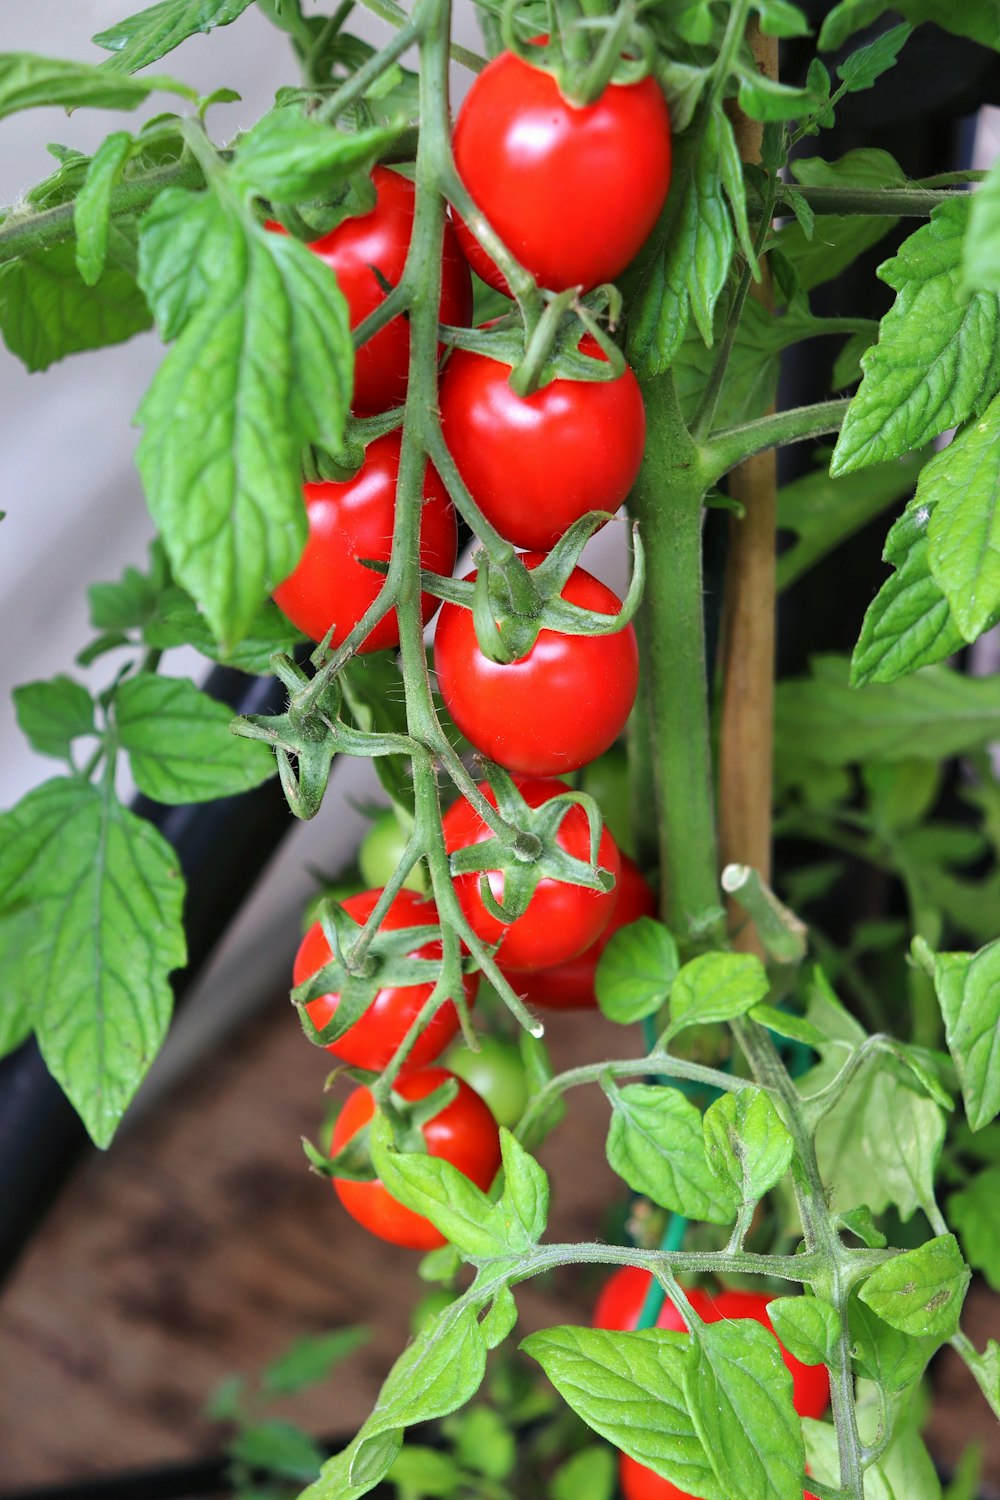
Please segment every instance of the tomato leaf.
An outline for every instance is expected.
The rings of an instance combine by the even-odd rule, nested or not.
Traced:
[[[963,293],[961,271],[962,246],[970,205],[967,197],[936,208],[930,220],[905,241],[897,255],[879,267],[878,275],[897,292],[896,301],[881,322],[879,341],[862,359],[864,376],[840,432],[830,468],[837,475],[913,450],[983,410],[1000,386],[1000,299],[992,292]]]
[[[1000,195],[1000,158],[993,165],[987,177],[976,189],[973,195],[963,249],[963,276],[966,287],[1000,293]]]
[[[800,1295],[777,1298],[767,1303],[767,1310],[775,1335],[790,1353],[807,1365],[832,1364],[835,1358],[840,1336],[840,1319],[836,1309],[821,1297]]]
[[[271,657],[277,652],[290,652],[305,639],[270,600],[264,603],[255,614],[246,634],[237,644],[227,650],[216,640],[207,622],[188,595],[180,588],[170,587],[158,598],[155,611],[145,624],[142,633],[144,641],[153,648],[160,650],[189,644],[209,658],[251,674],[271,675]]]
[[[252,0],[160,0],[160,2],[119,22],[94,36],[93,42],[114,54],[103,63],[102,72],[106,78],[109,73],[131,74],[162,57],[192,35],[232,23],[251,5]]]
[[[102,142],[90,163],[74,207],[74,227],[77,239],[76,264],[82,280],[89,286],[94,286],[99,280],[105,267],[110,221],[111,193],[120,181],[132,151],[132,137],[126,132],[114,132]]]
[[[637,1084],[619,1088],[608,1080],[603,1086],[613,1108],[606,1148],[609,1165],[636,1192],[642,1193],[664,1207],[689,1218],[727,1225],[734,1219],[737,1206],[730,1190],[719,1183],[708,1164],[700,1111],[674,1087]]]
[[[392,1196],[411,1209],[429,1219],[467,1259],[475,1261],[502,1256],[510,1250],[502,1211],[474,1183],[448,1161],[420,1152],[401,1152],[394,1146],[391,1127],[384,1116],[376,1116],[372,1124],[370,1137],[372,1159],[379,1177]]]
[[[1000,1290],[1000,1168],[994,1167],[980,1171],[959,1191],[951,1195],[948,1201],[949,1220],[957,1232],[966,1258],[972,1267],[981,1271],[994,1291]]]
[[[792,1378],[773,1334],[748,1318],[730,1322],[725,1320],[702,1326],[684,1371],[684,1392],[693,1421],[722,1492],[749,1500],[801,1500],[805,1460],[800,1422],[792,1402]]]
[[[450,1454],[424,1446],[407,1444],[398,1453],[386,1475],[387,1481],[397,1486],[397,1493],[427,1497],[449,1497],[460,1493],[464,1477],[462,1471]]]
[[[904,23],[887,30],[866,45],[852,52],[844,62],[837,67],[836,72],[848,92],[858,92],[873,87],[878,78],[895,64],[899,53],[912,33],[912,25]]]
[[[33,913],[29,907],[0,914],[0,967],[5,976],[4,1000],[0,1008],[0,1059],[19,1048],[32,1033],[33,1027],[28,994],[18,985],[16,965],[26,943],[30,942]]]
[[[946,596],[955,624],[967,641],[972,641],[995,622],[1000,609],[1000,398],[996,397],[980,418],[967,424],[945,449],[933,457],[922,472],[915,501],[932,509],[928,529],[928,562],[933,578]]]
[[[561,1464],[552,1477],[549,1493],[552,1500],[613,1500],[616,1493],[616,1468],[614,1452],[607,1446],[594,1444],[579,1450]]]
[[[753,954],[709,953],[694,959],[682,967],[673,982],[670,993],[671,1035],[689,1026],[725,1021],[744,1014],[767,997],[770,986],[762,960]]]
[[[950,1337],[956,1330],[971,1274],[962,1257],[953,1234],[939,1236],[882,1264],[868,1277],[859,1290],[859,1298],[890,1326],[905,1333]]]
[[[129,754],[132,771],[139,789],[154,800],[173,805],[210,800],[248,790],[275,775],[274,758],[265,744],[231,735],[232,709],[203,693],[188,679],[162,677],[148,672],[122,682],[115,695],[115,718],[122,746]]]
[[[79,736],[95,734],[94,704],[90,694],[84,686],[64,674],[50,680],[31,683],[14,688],[12,696],[19,726],[37,753],[71,761],[71,744]]]
[[[849,1329],[859,1372],[882,1385],[888,1393],[895,1394],[914,1384],[922,1375],[929,1360],[941,1343],[939,1336],[917,1336],[899,1331],[885,1322],[853,1293],[849,1303]]]
[[[526,1248],[538,1242],[546,1228],[549,1202],[549,1185],[546,1173],[536,1160],[525,1150],[507,1128],[501,1127],[500,1137],[504,1174],[504,1189],[499,1206],[504,1216],[508,1245],[512,1247]]]
[[[934,956],[934,984],[944,1020],[948,1046],[957,1068],[969,1124],[974,1131],[982,1129],[1000,1113],[1000,941],[995,941],[974,954],[944,953]]]
[[[152,91],[165,88],[188,95],[192,92],[184,86],[158,76],[142,80],[115,77],[101,68],[82,62],[50,58],[28,53],[0,53],[0,119],[29,108],[55,106],[74,108],[88,106],[105,109],[132,110],[144,101]]]
[[[664,1002],[679,968],[679,954],[674,938],[663,924],[649,917],[641,917],[613,935],[602,953],[597,967],[595,984],[598,1003],[604,1015],[621,1024],[631,1024],[654,1013]]]
[[[794,1148],[792,1138],[767,1094],[762,1090],[749,1088],[725,1094],[711,1104],[704,1117],[704,1136],[709,1167],[726,1189],[735,1191],[742,1203],[757,1202],[783,1177],[791,1162]]]
[[[1000,47],[1000,7],[995,0],[842,0],[827,13],[820,33],[819,48],[825,51],[838,49],[848,37],[858,30],[869,26],[890,9],[901,14],[914,25],[929,21],[946,30],[972,39],[995,49]]]
[[[48,1067],[76,1107],[96,1144],[105,1147],[163,1040],[173,1003],[167,975],[186,960],[181,913],[184,889],[175,853],[153,826],[121,806],[106,781],[99,788],[77,780],[59,778],[37,787],[0,819],[0,916],[15,911],[30,912],[30,921],[19,924],[23,941],[6,973],[14,993],[27,996],[41,1051]]]
[[[305,1336],[298,1339],[276,1360],[266,1367],[262,1375],[262,1385],[266,1390],[283,1395],[292,1394],[326,1379],[334,1367],[365,1344],[371,1336],[365,1327],[351,1326],[314,1336]]]
[[[532,1334],[520,1346],[541,1365],[546,1375],[575,1413],[602,1437],[683,1490],[713,1500],[739,1493],[719,1485],[691,1416],[684,1390],[684,1372],[690,1341],[687,1335],[657,1329],[626,1333],[575,1327],[559,1327]]]
[[[238,142],[230,177],[234,189],[289,204],[324,195],[355,171],[370,169],[384,148],[397,138],[400,129],[385,127],[348,133],[287,108],[270,111]]]
[[[253,1468],[259,1468],[292,1480],[307,1481],[315,1477],[322,1463],[323,1452],[308,1435],[290,1423],[274,1420],[268,1420],[241,1428],[232,1440],[229,1451],[234,1459]]]

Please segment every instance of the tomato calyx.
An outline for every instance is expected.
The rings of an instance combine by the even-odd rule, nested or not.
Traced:
[[[546,878],[604,893],[614,889],[614,875],[597,863],[603,824],[599,808],[589,795],[569,789],[533,808],[521,795],[513,778],[498,767],[490,767],[489,779],[501,817],[515,830],[512,836],[497,835],[459,848],[449,857],[452,875],[479,873],[479,892],[485,909],[498,921],[508,925],[524,915],[540,882]],[[562,822],[572,806],[579,806],[587,816],[590,842],[589,863],[570,854],[558,844],[557,837]],[[503,873],[503,902],[499,901],[492,891],[489,875],[493,871]]]
[[[557,293],[540,289],[545,306],[541,316],[529,325],[518,308],[478,328],[448,327],[442,332],[442,341],[450,347],[479,354],[511,368],[510,386],[518,396],[525,397],[558,379],[588,382],[606,382],[620,378],[626,368],[624,354],[610,334],[620,319],[623,297],[613,283],[605,283],[582,297],[576,287]]]
[[[655,59],[655,43],[647,30],[637,19],[635,4],[625,4],[610,15],[581,14],[574,8],[555,6],[555,26],[551,35],[525,38],[517,31],[518,11],[516,6],[505,5],[501,18],[501,35],[504,46],[527,64],[554,77],[565,100],[575,107],[584,108],[597,100],[610,83],[625,85],[641,82],[652,70]]]
[[[403,425],[404,408],[400,406],[371,416],[359,417],[350,414],[345,425],[342,447],[334,451],[313,445],[304,450],[302,456],[302,476],[305,483],[345,482],[353,478],[364,463],[367,445]]]
[[[409,1100],[394,1090],[378,1106],[379,1112],[389,1123],[393,1145],[399,1151],[426,1153],[427,1149],[422,1127],[453,1103],[459,1093],[459,1080],[455,1077],[448,1077],[426,1095]],[[379,1175],[372,1158],[371,1131],[376,1115],[366,1123],[333,1155],[325,1155],[310,1142],[303,1140],[304,1149],[311,1166],[318,1176],[358,1182],[373,1182]]]

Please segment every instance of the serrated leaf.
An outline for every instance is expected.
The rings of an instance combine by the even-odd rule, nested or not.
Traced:
[[[788,1169],[794,1150],[792,1138],[767,1094],[762,1090],[748,1088],[724,1094],[711,1104],[704,1117],[704,1136],[709,1167],[725,1188],[735,1192],[743,1203],[756,1202],[778,1182]]]
[[[82,279],[88,286],[94,286],[99,280],[105,268],[110,223],[111,195],[120,180],[132,151],[132,137],[126,132],[114,132],[101,143],[90,163],[74,207],[74,228],[76,236],[76,265]]]
[[[805,1460],[801,1427],[792,1402],[792,1379],[775,1338],[763,1326],[749,1319],[703,1325],[684,1374],[684,1390],[693,1421],[723,1493],[746,1500],[801,1500]]]
[[[837,67],[837,75],[845,86],[848,92],[857,92],[873,87],[878,78],[895,64],[899,54],[912,32],[912,26],[903,23],[884,32],[868,44],[851,53],[845,61]]]
[[[0,912],[30,912],[31,919],[20,927],[25,940],[5,978],[15,994],[27,996],[43,1058],[83,1119],[95,1143],[105,1147],[163,1040],[173,1003],[167,975],[186,961],[181,914],[184,888],[175,853],[153,826],[121,806],[106,783],[99,788],[70,778],[45,782],[0,818]]]
[[[46,57],[29,53],[0,53],[0,119],[23,110],[37,107],[64,106],[71,109],[87,106],[106,109],[132,110],[144,101],[154,89],[171,86],[169,81],[158,77],[142,80],[115,77],[98,67],[82,62]]]
[[[549,1184],[547,1175],[542,1167],[521,1145],[507,1127],[500,1127],[500,1139],[504,1176],[504,1187],[499,1206],[504,1218],[507,1243],[512,1248],[525,1249],[537,1243],[546,1228],[549,1202]]]
[[[14,688],[12,695],[18,724],[34,749],[39,753],[61,759],[70,760],[72,742],[79,736],[95,734],[94,704],[90,694],[84,686],[63,673],[53,679],[31,683]]]
[[[963,273],[965,285],[970,288],[1000,293],[1000,158],[997,159],[985,180],[976,187],[973,196],[963,249]]]
[[[42,370],[70,354],[122,342],[151,326],[152,317],[135,277],[135,255],[128,228],[120,221],[109,231],[106,269],[95,287],[87,287],[77,269],[74,244],[68,241],[24,256],[0,267],[0,332],[7,347],[31,372]]]
[[[753,69],[749,61],[739,70],[739,88],[738,93],[740,108],[751,118],[765,123],[801,119],[808,115],[823,102],[821,97],[809,87],[799,88],[786,85]]]
[[[391,1128],[384,1116],[377,1114],[371,1125],[371,1155],[380,1179],[388,1192],[407,1207],[429,1219],[467,1259],[477,1260],[501,1257],[510,1250],[500,1209],[467,1177],[448,1161],[420,1152],[401,1152],[394,1146]]]
[[[965,426],[947,447],[933,457],[922,472],[915,500],[931,509],[928,531],[928,564],[934,579],[947,599],[955,624],[966,641],[974,640],[992,625],[1000,610],[1000,396],[996,397],[979,418]]]
[[[974,954],[948,953],[935,955],[934,984],[944,1020],[948,1046],[956,1064],[969,1123],[973,1130],[980,1130],[1000,1113],[1000,941],[995,941]]]
[[[637,1084],[621,1088],[609,1084],[605,1087],[613,1110],[606,1147],[610,1166],[634,1191],[645,1194],[655,1202],[686,1217],[721,1224],[731,1223],[737,1209],[732,1193],[718,1182],[708,1165],[700,1111],[674,1087]]]
[[[950,1337],[957,1328],[962,1305],[971,1275],[961,1255],[954,1234],[939,1236],[880,1265],[860,1287],[859,1298],[892,1327],[904,1333]]]
[[[965,1256],[973,1268],[981,1271],[994,1292],[1000,1290],[1000,1168],[994,1167],[981,1170],[959,1191],[952,1194],[948,1201],[948,1218],[958,1233]]]
[[[599,1007],[608,1018],[621,1024],[631,1024],[655,1012],[664,1001],[679,967],[679,954],[675,940],[664,925],[648,917],[641,917],[614,935],[601,954],[596,973],[595,986]]]
[[[877,274],[897,292],[896,302],[880,323],[879,342],[862,358],[864,377],[845,418],[831,462],[831,473],[843,473],[914,450],[984,409],[1000,385],[1000,301],[993,292],[963,293],[961,270],[962,243],[968,218],[969,201],[957,199],[934,210],[930,220],[907,239],[896,256],[879,267]]]
[[[225,211],[212,193],[191,193],[179,188],[168,188],[161,192],[142,219],[139,249],[139,278],[164,340],[175,339],[224,283],[229,269],[242,264],[246,251],[239,218]]]
[[[149,672],[122,682],[115,696],[115,719],[122,747],[128,752],[135,782],[147,796],[170,805],[205,801],[242,792],[269,779],[275,773],[272,752],[261,742],[246,740],[231,733],[232,709],[203,693],[188,679],[163,677]]]
[[[253,0],[161,0],[161,2],[131,16],[94,36],[92,41],[115,54],[103,63],[102,74],[114,73],[130,74],[163,57],[191,35],[231,23],[251,4]]]
[[[267,1366],[262,1375],[262,1384],[265,1389],[280,1394],[292,1394],[326,1379],[334,1367],[368,1342],[370,1335],[367,1328],[359,1325],[335,1329],[325,1334],[300,1337],[277,1359]]]
[[[819,43],[821,50],[836,50],[854,32],[870,25],[890,9],[901,14],[914,25],[930,21],[946,30],[972,39],[995,49],[1000,45],[1000,4],[995,0],[933,0],[841,0],[840,4],[833,7],[824,20]]]
[[[775,1299],[767,1303],[767,1312],[775,1335],[787,1350],[806,1365],[833,1364],[840,1336],[840,1319],[836,1309],[828,1302],[816,1296],[789,1296]]]
[[[536,1333],[523,1341],[521,1347],[534,1358],[573,1411],[599,1435],[687,1493],[694,1493],[706,1500],[731,1500],[731,1494],[719,1486],[688,1409],[683,1384],[689,1346],[689,1336],[657,1329],[626,1333],[575,1327],[559,1327]]]
[[[290,652],[305,639],[269,599],[254,616],[245,636],[232,648],[225,650],[214,637],[207,622],[188,595],[177,587],[166,589],[156,602],[155,609],[143,626],[143,639],[152,648],[162,650],[189,644],[211,659],[250,674],[272,675],[271,658],[275,652]]]
[[[766,971],[760,959],[754,954],[708,953],[695,958],[681,968],[670,990],[671,1033],[692,1025],[710,1024],[728,1020],[744,1014],[766,998],[770,987]]]
[[[326,193],[354,172],[369,168],[400,132],[397,128],[381,127],[348,133],[285,107],[268,113],[239,141],[229,178],[235,189],[291,205]]]

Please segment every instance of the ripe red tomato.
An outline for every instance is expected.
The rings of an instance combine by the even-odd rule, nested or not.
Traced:
[[[385,283],[393,287],[401,281],[412,232],[415,204],[415,184],[395,171],[376,165],[371,174],[377,201],[371,212],[345,220],[325,236],[311,243],[309,248],[335,271],[339,287],[347,302],[351,329],[356,328],[386,297]],[[356,351],[352,410],[361,415],[385,411],[405,400],[409,353],[409,325],[404,315],[397,316]],[[442,267],[441,322],[463,327],[472,321],[471,279],[453,227],[446,223]],[[278,224],[269,223],[268,227],[283,232]]]
[[[609,85],[595,103],[579,109],[565,101],[554,78],[504,51],[474,81],[456,119],[453,144],[457,171],[471,197],[508,248],[542,285],[556,291],[579,285],[586,290],[619,276],[651,233],[665,200],[670,181],[671,149],[669,113],[661,91],[653,77],[632,85]],[[463,223],[458,225],[459,240],[474,270],[492,287],[506,292],[505,279]]]
[[[630,624],[610,635],[581,636],[543,628],[529,653],[509,665],[492,662],[479,650],[471,609],[447,602],[442,609],[434,642],[434,660],[440,692],[456,725],[475,748],[510,770],[531,775],[555,775],[575,770],[596,758],[612,744],[623,729],[635,698],[638,682],[638,653],[634,629]],[[562,591],[562,599],[595,612],[616,613],[622,604],[615,594],[582,568],[575,568]],[[523,560],[530,569],[543,561],[543,553],[526,553]]]
[[[501,924],[484,906],[479,889],[480,873],[468,873],[455,877],[455,889],[464,914],[477,935],[489,944],[502,940],[500,954],[506,968],[515,972],[548,967],[576,955],[592,944],[609,921],[615,902],[615,890],[601,892],[544,877],[540,882],[524,914],[510,925]],[[493,837],[482,817],[462,798],[446,811],[443,822],[447,853]],[[567,853],[584,860],[589,858],[589,825],[582,807],[571,805],[560,826],[556,841]],[[517,784],[528,806],[536,807],[567,790],[561,782],[539,778],[523,778]],[[618,878],[621,856],[607,829],[602,831],[597,862]],[[490,889],[495,898],[502,903],[504,886],[503,872],[489,872]],[[486,782],[479,789],[495,807],[497,798]]]
[[[455,1078],[459,1090],[454,1100],[421,1127],[428,1154],[449,1161],[482,1190],[488,1189],[501,1163],[498,1127],[487,1105],[465,1082]],[[333,1186],[344,1207],[351,1216],[376,1236],[407,1248],[426,1250],[445,1244],[445,1237],[426,1219],[395,1200],[378,1179],[365,1183],[333,1178]],[[360,1087],[349,1096],[335,1124],[331,1144],[331,1155],[335,1155],[373,1117],[374,1105],[370,1091]],[[409,1101],[425,1097],[454,1076],[442,1068],[429,1068],[399,1078],[394,1090]]]
[[[623,1500],[695,1500],[687,1492],[683,1492],[670,1482],[623,1453],[619,1457],[619,1480]],[[802,1500],[816,1500],[811,1494],[805,1492]]]
[[[514,988],[530,1006],[553,1010],[597,1008],[594,984],[597,966],[601,955],[614,933],[643,916],[655,916],[656,900],[652,890],[636,864],[620,850],[621,869],[616,885],[617,899],[608,923],[596,942],[576,957],[550,968],[508,975]]]
[[[305,483],[304,494],[309,526],[307,542],[295,570],[273,591],[274,600],[290,621],[317,642],[335,624],[331,644],[338,647],[377,596],[384,576],[363,565],[359,558],[389,563],[401,445],[400,433],[393,431],[372,442],[366,449],[364,464],[348,482]],[[457,525],[453,505],[436,471],[429,464],[425,471],[421,525],[421,566],[443,574],[451,574],[457,554]],[[399,644],[397,613],[391,610],[367,636],[359,649],[365,653]],[[424,623],[432,617],[440,602],[428,594],[420,596]]]
[[[618,511],[638,475],[645,442],[645,412],[637,379],[628,367],[618,379],[603,382],[557,379],[526,397],[519,397],[509,386],[510,366],[461,348],[450,355],[441,384],[440,403],[444,435],[464,481],[491,524],[515,546],[547,551],[579,516],[593,510]],[[597,358],[606,358],[595,340],[587,334],[580,351]]]
[[[434,987],[429,983],[408,986],[388,986],[379,990],[369,1007],[342,1036],[327,1045],[326,1050],[345,1063],[379,1072],[388,1064]],[[421,1067],[436,1058],[455,1036],[460,1026],[454,1003],[450,1002],[441,1007],[419,1038],[407,1060],[406,1071]],[[434,904],[405,889],[394,898],[380,929],[389,930],[436,924],[439,918]],[[330,961],[331,951],[319,922],[315,922],[306,933],[295,957],[292,982],[298,986]],[[376,888],[348,898],[342,903],[348,914],[361,925],[372,912],[382,891]],[[329,1023],[337,1008],[340,995],[335,992],[317,997],[305,1007],[317,1029]],[[431,959],[441,957],[442,944],[435,940],[416,948],[411,956]],[[478,973],[465,976],[465,992],[470,1005],[474,1002],[479,981]]]
[[[651,1279],[651,1273],[634,1267],[624,1267],[613,1273],[603,1287],[594,1310],[593,1327],[626,1330],[636,1328]],[[752,1319],[774,1333],[765,1308],[770,1297],[758,1293],[729,1288],[713,1295],[700,1287],[687,1293],[696,1313],[708,1324],[723,1319]],[[793,1403],[800,1417],[820,1418],[829,1403],[829,1378],[825,1365],[805,1366],[781,1346],[782,1356],[793,1377]],[[670,1301],[665,1299],[655,1326],[685,1332],[684,1320]]]

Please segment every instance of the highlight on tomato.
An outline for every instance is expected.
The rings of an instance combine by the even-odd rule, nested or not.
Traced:
[[[402,277],[411,238],[415,207],[414,182],[387,167],[375,166],[370,174],[376,193],[376,205],[370,212],[346,219],[326,235],[310,243],[309,248],[335,272],[338,285],[348,304],[350,327],[354,329],[385,300],[387,289],[397,285]],[[356,351],[352,409],[360,415],[382,412],[403,402],[406,393],[409,355],[409,323],[399,314]],[[452,224],[445,227],[442,267],[441,322],[465,327],[472,319],[471,277]],[[281,226],[272,222],[267,227],[283,233]]]
[[[652,77],[627,85],[609,84],[594,103],[578,109],[564,98],[554,77],[505,51],[488,64],[472,84],[456,119],[453,141],[456,168],[473,201],[514,256],[544,286],[557,292],[576,285],[586,290],[615,279],[633,259],[653,229],[666,198],[671,176],[671,139],[669,113],[662,91]],[[503,275],[464,223],[457,224],[461,245],[476,273],[494,289],[509,291]]]
[[[378,1072],[388,1065],[431,993],[432,983],[403,986],[386,985],[349,1029],[325,1048],[341,1062]],[[421,1067],[437,1058],[459,1031],[459,1018],[454,1004],[449,1000],[439,1009],[415,1043],[404,1067],[408,1071]],[[439,924],[435,904],[404,888],[393,900],[379,930],[390,930]],[[330,962],[331,950],[318,920],[308,929],[298,949],[293,968],[293,982],[297,987]],[[342,904],[348,915],[362,925],[371,914],[382,892],[375,888],[347,898]],[[334,1017],[340,996],[334,991],[311,1000],[305,1008],[313,1024],[320,1030]],[[433,939],[415,949],[412,956],[434,960],[442,955],[441,940]],[[474,1004],[480,976],[472,973],[463,979],[467,1003]]]
[[[491,524],[507,540],[524,549],[548,550],[579,517],[594,510],[617,512],[635,482],[643,455],[646,427],[644,406],[637,379],[628,366],[618,378],[604,382],[558,378],[523,398],[511,390],[509,365],[470,350],[455,349],[448,359],[439,393],[444,436],[467,488]],[[580,351],[593,358],[606,359],[597,342],[588,333],[581,342]]]
[[[479,648],[471,610],[450,601],[442,607],[434,639],[434,660],[439,689],[455,724],[475,748],[508,770],[535,776],[556,775],[578,769],[606,751],[622,732],[634,702],[638,684],[638,652],[635,633],[631,623],[609,635],[573,635],[542,628],[532,649],[523,657],[511,663],[492,662]],[[573,570],[560,596],[566,601],[597,613],[618,614],[622,605],[616,594],[579,566]],[[539,566],[544,554],[524,553],[527,568]]]
[[[296,568],[273,592],[274,599],[289,621],[317,642],[333,627],[331,646],[340,646],[377,597],[384,575],[364,565],[363,559],[388,564],[390,559],[401,446],[400,433],[394,430],[368,444],[362,466],[350,480],[306,483],[303,490],[310,532]],[[455,566],[458,535],[454,507],[436,471],[428,464],[425,470],[421,522],[421,566],[448,575]],[[393,609],[370,631],[358,649],[363,653],[399,645],[398,620]],[[420,595],[423,622],[430,621],[440,602],[427,593]]]
[[[433,1067],[410,1073],[398,1079],[393,1090],[404,1099],[412,1101],[424,1098],[453,1078],[457,1085],[456,1098],[420,1127],[428,1154],[448,1161],[485,1192],[490,1186],[501,1162],[498,1126],[486,1103],[468,1085],[443,1068]],[[429,1251],[446,1243],[446,1239],[429,1220],[403,1205],[389,1193],[379,1179],[364,1183],[333,1177],[333,1186],[344,1208],[358,1223],[380,1238],[406,1248]],[[374,1101],[368,1088],[358,1088],[348,1097],[337,1119],[331,1139],[331,1156],[335,1156],[374,1116]]]
[[[498,957],[507,970],[519,972],[550,967],[583,951],[596,940],[610,919],[615,905],[615,891],[598,891],[543,876],[524,913],[510,924],[504,924],[485,907],[480,890],[479,872],[454,876],[454,885],[461,908],[474,932],[486,943],[501,943]],[[478,812],[462,797],[443,815],[445,846],[449,853],[493,837],[492,831]],[[561,849],[585,862],[590,858],[590,830],[586,812],[578,805],[571,805],[560,825],[556,841]],[[537,807],[568,790],[562,782],[543,778],[521,778],[516,785],[528,806]],[[597,864],[618,878],[621,854],[607,829],[601,831]],[[487,873],[491,893],[499,903],[503,901],[504,877],[500,870]],[[495,806],[496,797],[488,782],[478,786],[485,798]]]

